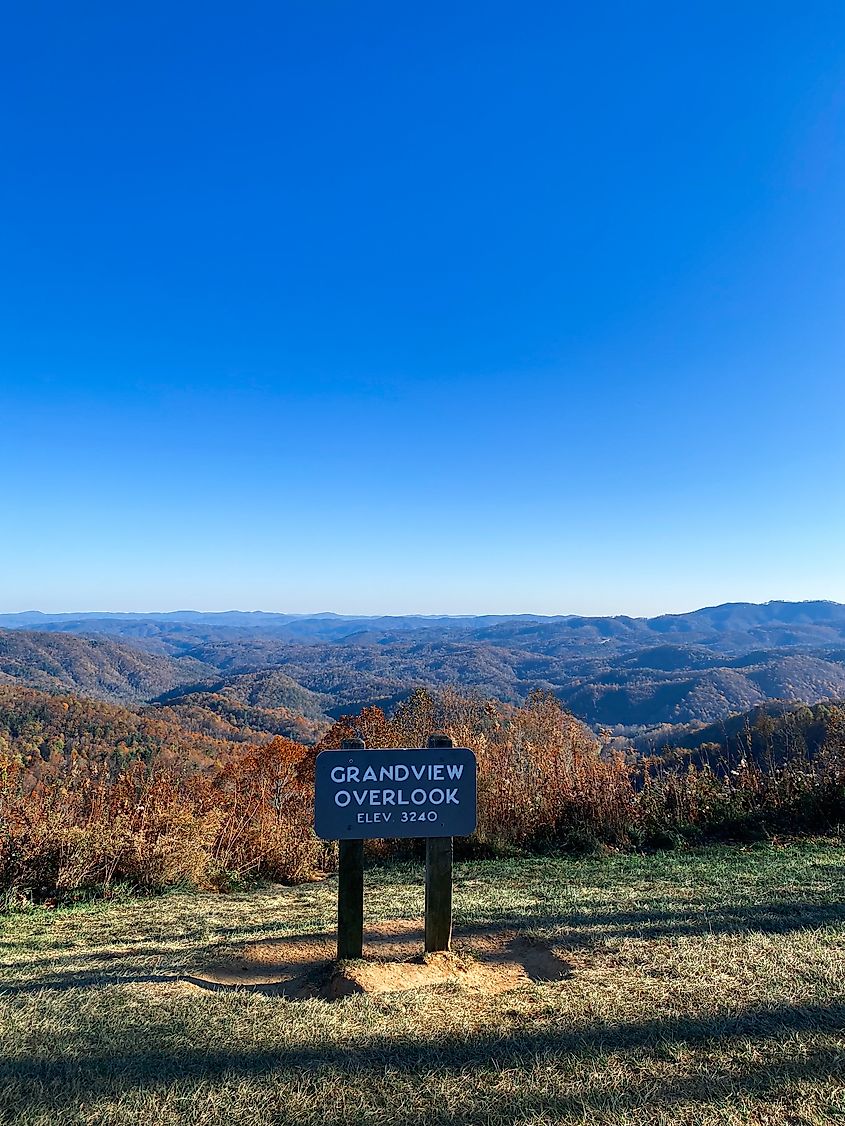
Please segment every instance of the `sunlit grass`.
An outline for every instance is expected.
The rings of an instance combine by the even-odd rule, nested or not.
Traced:
[[[573,972],[564,982],[532,984],[494,998],[449,984],[374,998],[359,995],[339,1002],[293,1002],[251,991],[203,991],[188,981],[193,969],[246,941],[330,931],[335,907],[335,881],[224,896],[179,894],[58,911],[37,910],[0,919],[0,1121],[11,1123],[299,1123],[306,1124],[557,1123],[750,1123],[819,1124],[845,1120],[845,849],[827,842],[588,860],[540,859],[464,863],[457,867],[456,926],[458,933],[518,928],[561,946]],[[422,912],[421,869],[405,864],[368,872],[367,910],[372,921],[416,917]]]

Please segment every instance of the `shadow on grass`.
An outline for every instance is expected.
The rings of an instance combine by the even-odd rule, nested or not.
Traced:
[[[293,936],[287,941],[273,938],[254,943],[236,956],[202,964],[197,957],[192,963],[202,968],[168,972],[139,972],[138,966],[126,965],[121,972],[74,970],[0,987],[0,997],[127,985],[188,984],[206,991],[228,993],[237,991],[297,1001],[337,1001],[354,993],[374,992],[388,994],[456,981],[488,991],[505,992],[527,983],[559,982],[572,976],[572,967],[547,944],[514,932],[505,932],[473,951],[458,939],[455,961],[428,960],[424,955],[424,931],[422,926],[393,934],[382,929],[365,933],[364,963],[339,963],[334,960],[335,934]],[[375,971],[377,983],[356,976],[362,971]]]
[[[403,1126],[424,1122],[475,1122],[484,1107],[484,1122],[509,1122],[514,1112],[490,1095],[491,1085],[504,1069],[514,1069],[520,1121],[532,1113],[563,1114],[606,1109],[611,1099],[614,1110],[690,1101],[704,1103],[784,1092],[786,1085],[812,1079],[822,1083],[841,1077],[841,1042],[831,1048],[798,1046],[792,1058],[749,1063],[742,1041],[753,1039],[758,1056],[767,1041],[776,1050],[800,1034],[841,1034],[845,1028],[845,1004],[770,1007],[727,1014],[588,1025],[577,1029],[551,1027],[422,1041],[418,1037],[372,1035],[353,1045],[300,1045],[244,1050],[203,1045],[169,1051],[139,1044],[131,1028],[116,1029],[105,1051],[102,1042],[69,1037],[50,1046],[49,1058],[26,1057],[0,1060],[0,1088],[6,1092],[6,1110],[35,1114],[71,1112],[82,1099],[88,1108],[98,1100],[119,1100],[136,1092],[148,1097],[175,1084],[183,1096],[187,1089],[247,1081],[294,1082],[300,1094],[306,1087],[328,1120],[337,1110],[331,1090],[346,1079],[378,1103],[379,1086],[389,1071],[400,1074],[402,1083],[423,1090],[405,1110],[400,1104],[391,1109],[391,1122]],[[703,1074],[661,1077],[640,1066],[625,1086],[616,1085],[610,1094],[602,1083],[601,1060],[610,1053],[665,1050],[669,1045],[712,1051],[713,1065]],[[551,1072],[572,1082],[566,1073],[579,1062],[589,1063],[596,1083],[586,1080],[574,1094],[562,1095],[553,1074],[550,1093],[536,1090]],[[451,1103],[448,1116],[438,1117],[437,1107],[419,1105],[448,1083]],[[386,1084],[386,1100],[395,1099],[398,1089],[393,1079]],[[725,1061],[734,1046],[737,1056]]]
[[[592,946],[596,939],[629,938],[652,939],[750,933],[783,934],[832,926],[845,926],[845,904],[811,903],[805,901],[778,900],[742,906],[732,906],[643,909],[580,914],[577,909],[568,915],[530,915],[507,911],[491,914],[489,923],[471,925],[468,929],[503,926],[542,930],[554,928],[560,940],[571,946]]]
[[[749,905],[706,908],[665,908],[580,914],[577,908],[564,916],[515,910],[489,911],[481,921],[456,921],[454,943],[458,946],[475,938],[509,930],[517,933],[552,932],[552,943],[563,950],[593,950],[608,940],[637,939],[648,940],[746,933],[787,934],[845,925],[845,904],[815,903],[799,900],[783,899]],[[0,997],[22,993],[134,983],[161,983],[186,980],[208,989],[209,983],[180,971],[139,973],[138,960],[156,957],[164,960],[184,950],[165,946],[147,948],[140,944],[118,954],[99,954],[83,959],[76,951],[26,961],[27,970],[70,963],[79,967],[20,981],[0,981]],[[194,949],[190,963],[197,967],[244,942],[259,945],[322,941],[332,947],[334,933],[291,933],[287,926],[217,927],[212,938]],[[241,986],[270,995],[287,996],[286,989],[272,986]]]
[[[638,937],[647,939],[751,932],[781,934],[830,926],[845,926],[845,903],[816,903],[804,900],[781,899],[740,906],[657,908],[593,913],[585,903],[583,910],[576,906],[565,914],[551,914],[522,907],[502,910],[486,910],[480,919],[474,912],[456,912],[455,931],[457,939],[503,930],[529,931],[555,930],[555,940],[573,948],[594,946],[596,939]],[[221,942],[255,941],[256,928],[225,927],[215,932]],[[276,928],[262,928],[262,938],[270,937],[277,941],[295,937],[283,925]]]

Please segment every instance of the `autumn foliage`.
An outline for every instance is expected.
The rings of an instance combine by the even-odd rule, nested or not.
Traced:
[[[456,744],[473,748],[479,763],[479,828],[473,840],[461,847],[484,851],[508,848],[591,850],[602,847],[649,847],[681,844],[709,837],[752,837],[775,833],[830,831],[845,823],[845,706],[823,705],[788,713],[775,722],[762,711],[729,749],[713,745],[705,753],[680,751],[651,759],[606,749],[598,738],[561,707],[552,693],[536,692],[519,708],[447,690],[437,696],[417,691],[388,718],[377,708],[366,708],[359,716],[342,718],[327,734],[319,746],[336,747],[344,737],[358,734],[371,746],[421,746],[433,730],[448,733]]]
[[[109,705],[15,689],[0,689],[0,887],[9,898],[62,899],[123,884],[153,891],[173,886],[224,887],[248,877],[294,882],[333,868],[334,847],[318,840],[312,830],[314,760],[320,749],[335,747],[354,734],[373,747],[423,746],[432,732],[443,732],[475,751],[479,766],[479,818],[477,834],[457,846],[465,855],[518,849],[583,851],[606,847],[672,845],[712,835],[744,836],[775,832],[827,830],[845,822],[845,724],[837,708],[816,709],[804,725],[779,731],[762,715],[743,746],[728,755],[681,752],[652,760],[606,752],[599,739],[564,710],[550,693],[535,693],[519,708],[449,690],[435,696],[420,689],[388,716],[376,706],[338,721],[313,748],[277,735],[261,744],[219,740]],[[406,842],[370,842],[370,856],[385,857],[413,847]],[[813,729],[812,748],[799,734]]]
[[[308,876],[324,863],[324,849],[311,832],[309,822],[313,798],[312,782],[299,771],[307,748],[278,736],[264,746],[242,749],[217,770],[198,772],[162,762],[128,761],[118,773],[79,761],[63,777],[40,778],[31,785],[19,761],[0,761],[0,887],[25,889],[38,897],[65,896],[84,888],[106,888],[120,881],[153,891],[180,884],[204,887],[223,886],[234,877],[251,874],[277,880],[296,880]]]
[[[261,745],[216,740],[118,707],[70,697],[53,697],[32,690],[0,689],[0,887],[40,897],[68,897],[84,889],[107,888],[119,882],[153,890],[181,884],[215,888],[249,874],[281,880],[300,880],[326,864],[325,850],[309,828],[314,793],[307,747],[277,735]]]

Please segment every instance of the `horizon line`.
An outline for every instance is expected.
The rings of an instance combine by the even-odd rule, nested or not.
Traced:
[[[770,599],[759,602],[740,600],[709,604],[682,611],[663,611],[657,614],[605,613],[537,613],[529,611],[462,613],[424,613],[415,611],[403,612],[349,613],[328,610],[304,612],[256,609],[203,610],[187,608],[168,610],[77,610],[43,611],[35,608],[19,611],[0,611],[0,618],[23,618],[35,616],[51,619],[60,618],[124,618],[190,615],[220,617],[230,615],[259,615],[294,619],[333,618],[362,621],[387,618],[416,618],[424,620],[460,620],[480,618],[493,618],[541,620],[561,620],[575,618],[629,618],[633,620],[647,620],[664,617],[678,617],[731,606],[816,605],[845,606],[834,599]]]

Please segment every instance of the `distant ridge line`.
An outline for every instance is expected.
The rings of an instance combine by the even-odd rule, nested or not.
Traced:
[[[221,622],[225,620],[252,623],[257,621],[296,622],[323,620],[380,623],[408,621],[419,622],[470,623],[493,622],[511,623],[522,620],[532,622],[624,620],[646,622],[685,618],[717,612],[783,607],[818,607],[845,609],[845,604],[832,599],[816,599],[796,600],[774,599],[763,602],[736,601],[704,606],[692,610],[676,612],[667,611],[657,615],[564,613],[560,614],[540,614],[528,612],[467,614],[345,614],[332,611],[306,612],[283,612],[259,610],[240,610],[208,611],[189,609],[165,611],[63,611],[52,613],[34,609],[14,612],[0,612],[0,626],[13,627],[20,623],[78,622],[104,620],[128,621]]]

